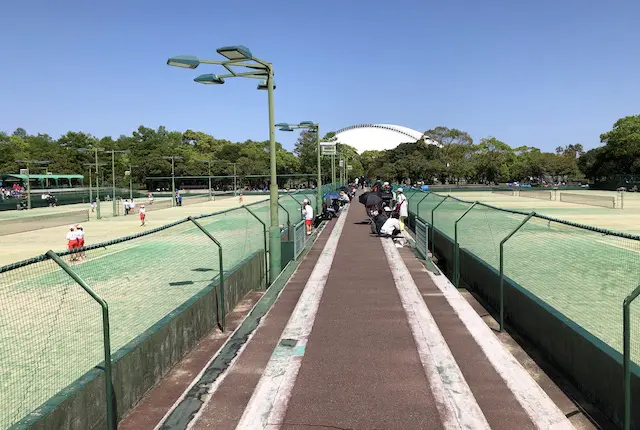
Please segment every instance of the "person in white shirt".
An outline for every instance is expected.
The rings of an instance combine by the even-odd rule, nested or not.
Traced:
[[[69,251],[73,250],[77,248],[78,246],[78,237],[76,231],[76,229],[74,225],[70,225],[72,226],[69,226],[69,232],[67,232],[66,236],[67,242],[68,240],[67,247]],[[76,261],[76,254],[72,252],[70,260],[71,262]]]
[[[388,237],[396,235],[400,233],[400,224],[398,219],[398,215],[394,213],[391,218],[388,218],[380,229],[380,235]]]
[[[313,212],[313,208],[310,204],[309,200],[306,198],[303,202],[304,206],[303,205],[303,210],[307,232],[307,235],[311,235],[312,231],[313,219],[314,215]]]
[[[132,199],[130,203],[129,204],[129,208],[130,212],[135,213],[135,203],[133,199]]]
[[[397,193],[396,202],[396,206],[395,210],[399,217],[400,230],[403,231],[405,230],[405,222],[408,216],[408,201],[406,197],[403,193],[403,188],[398,188],[396,192]]]
[[[146,210],[144,205],[141,205],[139,211],[139,215],[141,223],[141,226],[145,226]]]
[[[77,248],[83,248],[85,245],[85,235],[83,226],[81,224],[77,224],[76,226]],[[79,253],[79,258],[83,259],[85,255],[83,251]]]

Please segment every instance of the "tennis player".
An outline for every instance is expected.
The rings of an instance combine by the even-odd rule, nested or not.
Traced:
[[[67,242],[67,246],[68,250],[73,250],[77,248],[78,246],[78,238],[76,230],[74,225],[70,225],[72,226],[69,226],[69,231],[66,235]],[[70,261],[76,261],[76,257],[75,253],[72,253],[71,256]]]
[[[85,235],[83,227],[80,223],[75,226],[76,228],[77,244],[77,248],[83,248],[85,245]],[[80,258],[84,258],[84,252],[80,252],[79,255]]]
[[[140,205],[139,212],[140,222],[141,220],[141,226],[145,226],[146,210],[144,205]]]

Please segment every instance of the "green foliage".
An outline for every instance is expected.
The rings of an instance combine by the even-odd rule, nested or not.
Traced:
[[[578,165],[582,172],[591,179],[597,179],[616,174],[635,174],[640,173],[640,115],[622,117],[614,123],[613,129],[599,136],[604,146],[593,149],[581,155]]]

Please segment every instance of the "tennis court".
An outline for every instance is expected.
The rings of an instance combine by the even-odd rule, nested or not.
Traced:
[[[71,256],[65,257],[75,271],[108,303],[110,311],[112,352],[116,352],[202,290],[209,288],[219,274],[219,248],[190,221],[174,223],[188,216],[214,212],[239,206],[238,199],[226,199],[159,211],[148,215],[151,226],[141,227],[136,215],[88,222],[85,226],[89,244],[106,241],[105,246],[85,251],[83,260],[71,261]],[[11,270],[0,271],[0,402],[3,406],[0,415],[0,428],[9,427],[102,361],[102,319],[100,306],[50,259],[40,261]],[[202,218],[198,221],[222,244],[224,269],[228,270],[264,247],[263,225],[245,209],[238,208],[224,213]],[[66,226],[3,236],[1,248],[13,249],[14,261],[46,252],[50,248],[63,249]],[[263,201],[249,207],[258,217],[269,226],[269,204],[262,195],[244,198],[244,203]],[[127,241],[107,242],[122,236],[139,233],[171,223],[176,224]]]
[[[617,351],[622,351],[622,302],[640,283],[640,241],[537,218],[532,218],[504,244],[504,271],[505,275]],[[500,242],[525,219],[525,215],[498,210],[480,205],[471,208],[473,200],[496,206],[529,212],[534,210],[542,214],[578,223],[637,234],[640,218],[640,194],[625,194],[625,210],[599,208],[559,201],[551,201],[514,197],[502,194],[479,192],[450,193],[450,195],[469,201],[468,203],[449,198],[444,200],[445,195],[428,194],[419,204],[419,216],[430,224],[432,208],[434,227],[452,240],[455,236],[455,221],[468,211],[458,223],[458,242],[461,249],[466,249],[499,271]],[[640,301],[632,304],[631,317],[632,359],[640,364]],[[410,207],[414,213],[424,193],[416,193],[410,197]]]

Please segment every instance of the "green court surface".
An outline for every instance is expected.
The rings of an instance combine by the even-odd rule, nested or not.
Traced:
[[[621,352],[623,339],[622,322],[622,307],[624,299],[640,284],[640,241],[611,235],[536,218],[532,218],[504,244],[504,272],[506,276],[559,312],[616,350]],[[525,216],[476,205],[458,222],[458,242],[461,249],[466,249],[499,271],[500,242],[524,220]],[[472,204],[448,199],[434,210],[433,224],[435,228],[453,240],[455,236],[455,221],[460,218]],[[632,304],[631,315],[632,359],[640,365],[640,299]],[[431,194],[420,203],[420,218],[431,224],[431,212],[444,198]],[[425,196],[417,193],[410,198],[410,207],[413,214],[417,209],[418,201]]]
[[[75,282],[51,261],[49,260],[0,273],[0,413],[0,428],[9,427],[98,364],[103,361],[101,308]],[[149,235],[86,252],[84,260],[71,263],[72,268],[109,304],[112,354],[117,351],[199,292],[208,288],[219,274],[218,247],[190,221]],[[263,225],[245,210],[241,209],[201,219],[201,223],[222,244],[224,269],[228,270],[264,246]],[[258,216],[268,223],[268,205],[262,204],[253,207]]]

